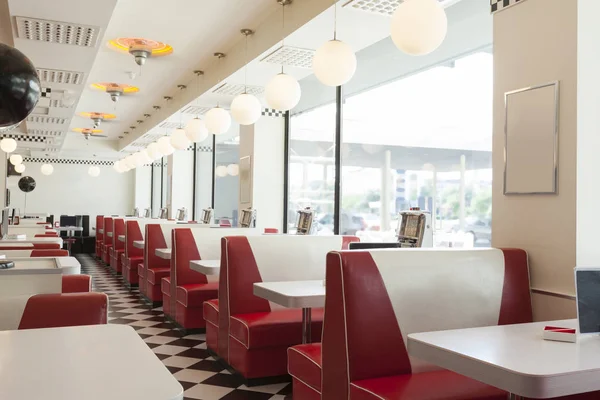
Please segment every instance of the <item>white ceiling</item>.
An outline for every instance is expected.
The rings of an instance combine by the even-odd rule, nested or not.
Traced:
[[[42,154],[56,152],[62,147],[66,132],[75,109],[75,104],[85,85],[85,79],[94,64],[99,47],[92,44],[99,43],[112,15],[116,0],[105,0],[101,2],[93,0],[65,0],[55,1],[33,0],[7,0],[13,27],[14,46],[26,55],[38,69],[48,69],[76,72],[82,74],[77,84],[41,81],[42,88],[50,88],[49,97],[41,99],[36,110],[29,120],[18,128],[18,132],[27,133],[18,140],[18,151],[24,154],[31,154],[35,156]],[[89,47],[71,44],[62,44],[23,38],[23,31],[17,30],[17,22],[22,18],[29,19],[33,18],[61,22],[67,25],[74,23],[87,26],[96,32]],[[67,90],[67,97],[72,99],[71,107],[65,107],[63,97]],[[36,115],[35,112],[41,112],[45,115]],[[45,117],[54,117],[48,121]]]

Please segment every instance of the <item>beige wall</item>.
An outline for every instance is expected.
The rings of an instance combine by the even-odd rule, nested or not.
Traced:
[[[516,247],[525,249],[529,255],[533,288],[573,295],[574,291],[573,271],[576,261],[577,101],[577,0],[529,0],[494,15],[494,59],[493,194],[492,235],[494,247]],[[548,82],[560,80],[559,169],[558,195],[535,195],[503,196],[504,148],[504,92]],[[546,295],[534,295],[534,313],[537,320],[571,317],[575,315],[574,301],[552,298]],[[536,149],[531,149],[531,162],[535,163]]]

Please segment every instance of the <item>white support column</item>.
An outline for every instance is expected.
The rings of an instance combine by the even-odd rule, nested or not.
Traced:
[[[387,149],[384,153],[384,157],[381,175],[382,180],[381,183],[380,206],[380,212],[381,230],[386,231],[390,228],[390,216],[391,186],[392,182],[391,171],[391,151]]]
[[[460,155],[460,171],[459,194],[459,222],[460,230],[464,232],[465,226],[465,188],[466,184],[465,180],[466,168],[466,159],[465,155]]]
[[[269,227],[283,229],[283,184],[284,178],[283,174],[284,126],[284,118],[263,115],[256,124],[248,126],[240,126],[240,158],[250,156],[251,160],[250,202],[240,202],[239,209],[251,207],[257,211],[257,227],[261,229]],[[240,173],[240,198],[244,189],[245,183]]]
[[[432,218],[433,234],[435,235],[436,231],[438,227],[437,218],[437,170],[434,166],[432,169],[432,207],[431,214]]]

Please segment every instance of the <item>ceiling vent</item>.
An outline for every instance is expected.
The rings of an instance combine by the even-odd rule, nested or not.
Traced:
[[[194,106],[189,106],[181,110],[182,113],[187,114],[202,115],[209,111],[212,107]]]
[[[161,128],[171,129],[175,129],[180,127],[182,123],[178,122],[166,121],[161,124],[160,125]]]
[[[256,96],[262,95],[264,92],[264,88],[259,86],[255,86],[240,84],[235,84],[225,83],[213,90],[213,93],[228,96],[236,96],[241,94],[245,92],[245,91],[249,94]]]
[[[28,129],[27,132],[30,135],[36,136],[55,137],[59,137],[64,133],[61,131],[46,130],[40,129]]]
[[[83,82],[84,74],[85,73],[81,72],[62,70],[47,69],[37,68],[37,72],[40,80],[43,83],[51,83],[66,84],[81,85]]]
[[[164,136],[164,134],[158,133],[150,133],[152,134],[147,134],[143,136],[142,136],[141,140],[142,140],[148,144],[158,140],[159,139],[163,136]]]
[[[100,27],[46,20],[16,16],[16,21],[18,38],[38,41],[87,47],[95,47],[100,33]]]
[[[315,52],[315,50],[294,47],[285,45],[280,47],[259,61],[280,65],[289,66],[307,69],[312,69],[312,62]]]
[[[402,0],[349,0],[341,7],[348,7],[357,10],[385,16],[391,16],[399,5],[404,1]],[[447,7],[461,0],[438,0],[443,7]]]
[[[66,118],[56,117],[51,117],[40,115],[31,115],[27,117],[27,122],[33,123],[50,124],[64,124],[68,121],[67,120]]]

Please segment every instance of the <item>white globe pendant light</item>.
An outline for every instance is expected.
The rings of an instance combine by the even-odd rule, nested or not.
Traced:
[[[184,129],[178,127],[170,137],[170,143],[173,148],[177,150],[184,150],[188,148],[191,142],[188,138]]]
[[[248,58],[248,37],[254,33],[254,31],[247,29],[242,29],[241,32],[245,37],[245,52],[246,64],[244,68],[245,76],[244,84],[245,88],[244,93],[241,94],[235,97],[231,104],[231,114],[235,121],[242,125],[251,125],[255,123],[260,119],[262,108],[260,101],[253,95],[247,93],[247,84]]]
[[[3,138],[5,139],[0,140],[0,149],[5,152],[7,153],[11,153],[15,151],[17,147],[17,143],[14,139],[10,138]]]
[[[218,106],[206,112],[205,121],[206,127],[211,134],[218,135],[226,133],[229,129],[231,125],[231,117],[229,113],[224,109]]]
[[[237,122],[241,125],[251,125],[257,122],[261,118],[262,107],[260,101],[254,96],[247,93],[243,93],[234,98],[231,105],[231,113],[236,122]]]
[[[149,164],[153,162],[154,160],[151,158],[146,149],[140,151],[141,157],[143,160],[143,165]]]
[[[123,170],[121,166],[121,161],[117,161],[113,163],[113,168],[116,172],[121,173],[123,172]]]
[[[335,39],[325,43],[317,49],[313,59],[313,71],[318,80],[322,83],[328,86],[340,86],[345,84],[350,81],[356,71],[357,61],[355,53],[349,45],[341,41]]]
[[[239,174],[239,165],[237,164],[231,164],[227,166],[227,173],[231,176],[238,176]]]
[[[143,166],[144,162],[143,156],[142,156],[141,152],[137,152],[133,154],[133,158],[135,165],[135,167],[139,167]]]
[[[121,170],[124,172],[131,170],[131,168],[129,165],[127,157],[120,161]]]
[[[287,111],[292,109],[299,103],[301,96],[301,87],[297,80],[293,77],[285,73],[281,73],[274,76],[269,82],[265,88],[265,98],[267,103],[270,107],[280,111]]]
[[[215,170],[215,173],[217,177],[226,177],[228,174],[227,167],[223,165],[219,165],[221,166],[217,166]]]
[[[391,28],[391,37],[395,45],[402,51],[410,55],[425,55],[432,52],[438,48],[446,37],[448,24],[446,14],[444,9],[437,0],[404,0],[397,8],[392,17]]]
[[[92,165],[94,166],[90,166],[88,170],[88,174],[93,177],[98,177],[100,174],[100,169],[98,166]]]
[[[41,165],[41,173],[44,175],[48,176],[52,174],[54,170],[53,166],[50,164],[46,164],[48,163]]]
[[[21,155],[17,154],[12,154],[9,159],[11,164],[15,166],[16,166],[22,163],[23,162],[23,158]]]
[[[147,146],[146,151],[149,156],[152,160],[156,160],[162,157],[162,155],[156,142],[153,142]]]
[[[23,173],[24,172],[26,168],[24,164],[19,164],[15,166],[15,171],[19,173]]]
[[[133,154],[128,156],[125,159],[125,161],[127,165],[130,170],[135,168],[136,166],[136,160]]]
[[[165,136],[164,136],[157,140],[158,149],[163,156],[167,156],[173,154],[175,150],[171,145],[169,137]]]
[[[187,136],[190,141],[197,143],[204,141],[208,137],[209,133],[207,129],[204,121],[198,118],[193,118],[195,119],[190,120],[186,126],[185,131]]]

